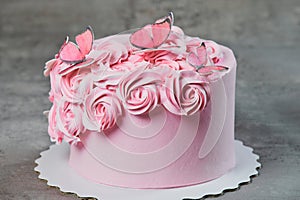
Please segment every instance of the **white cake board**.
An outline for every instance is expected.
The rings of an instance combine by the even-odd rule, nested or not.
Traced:
[[[169,189],[132,189],[109,186],[95,183],[85,179],[77,174],[68,166],[69,146],[66,142],[59,145],[51,145],[49,149],[41,153],[41,157],[36,160],[37,166],[34,170],[40,173],[38,178],[46,180],[48,185],[58,187],[63,192],[70,193],[74,193],[80,197],[85,197],[96,198],[102,200],[139,200],[168,199],[172,200],[189,199],[198,199],[208,195],[216,195],[221,194],[226,190],[230,190],[238,188],[240,184],[251,182],[251,177],[258,174],[257,169],[262,165],[258,162],[259,156],[253,153],[253,149],[243,145],[241,141],[235,141],[236,159],[236,167],[221,177],[217,179],[204,183],[192,186]]]

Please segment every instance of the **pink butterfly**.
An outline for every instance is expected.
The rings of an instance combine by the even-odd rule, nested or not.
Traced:
[[[198,70],[204,66],[207,62],[207,54],[206,47],[204,43],[203,43],[196,49],[196,53],[192,52],[190,52],[187,59],[188,59],[189,64],[193,66]]]
[[[197,48],[195,54],[194,52],[190,52],[187,58],[189,64],[196,68],[196,69],[201,75],[206,76],[207,76],[215,72],[222,72],[228,70],[228,67],[223,66],[219,65],[213,65],[205,66],[208,60],[207,54],[206,47],[204,43],[203,42],[200,46],[200,47]]]
[[[84,32],[76,36],[75,38],[77,45],[74,43],[69,41],[69,37],[67,36],[64,43],[60,49],[59,54],[59,58],[64,62],[72,64],[76,64],[80,63],[84,61],[87,54],[91,51],[94,38],[93,30],[89,25]]]
[[[131,34],[130,39],[130,43],[134,46],[138,48],[145,49],[153,49],[158,47],[162,45],[167,39],[171,31],[172,26],[174,21],[174,17],[172,12],[170,12],[169,15],[155,21],[155,23],[147,25]]]

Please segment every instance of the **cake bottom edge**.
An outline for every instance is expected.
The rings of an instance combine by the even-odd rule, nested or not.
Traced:
[[[87,180],[98,184],[102,184],[110,186],[125,188],[138,189],[167,189],[178,188],[196,185],[208,182],[219,178],[234,168],[236,163],[235,156],[229,156],[227,160],[222,162],[222,167],[209,166],[209,164],[201,166],[206,170],[201,170],[199,165],[199,170],[188,173],[187,174],[185,169],[180,171],[179,167],[177,171],[171,170],[171,173],[167,171],[153,173],[137,174],[122,173],[117,171],[113,169],[107,169],[107,166],[100,163],[95,164],[91,164],[94,159],[87,151],[83,151],[73,146],[71,146],[69,161],[69,166],[78,174]]]

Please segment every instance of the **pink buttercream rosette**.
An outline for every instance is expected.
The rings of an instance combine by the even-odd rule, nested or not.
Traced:
[[[85,58],[93,61],[86,64],[75,64],[63,62],[58,56],[46,63],[44,75],[50,76],[51,90],[49,94],[49,99],[53,104],[48,114],[49,126],[48,131],[52,140],[60,143],[63,139],[71,143],[80,141],[80,135],[90,131],[103,131],[114,127],[119,117],[121,117],[124,110],[129,113],[135,115],[147,114],[160,105],[170,112],[177,115],[192,115],[204,109],[210,99],[209,78],[201,75],[187,62],[187,56],[204,42],[207,48],[207,64],[217,64],[222,57],[220,46],[211,41],[205,41],[199,38],[185,36],[180,28],[173,26],[167,41],[160,48],[143,50],[131,46],[129,40],[129,34],[119,34],[94,41],[92,49]]]

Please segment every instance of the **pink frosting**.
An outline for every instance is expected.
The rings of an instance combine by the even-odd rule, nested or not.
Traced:
[[[220,45],[219,45],[213,41],[207,40],[209,41],[205,41],[205,43],[206,47],[209,60],[211,64],[213,64],[218,63],[222,56],[222,54],[221,50]]]
[[[121,35],[118,37],[113,38],[115,39],[110,39],[110,37],[102,39],[97,41],[93,48],[94,52],[92,50],[92,53],[91,58],[93,54],[98,54],[96,59],[99,63],[106,64],[106,63],[110,65],[111,66],[120,62],[127,60],[130,54],[129,47],[128,35]]]
[[[77,103],[82,103],[85,97],[90,92],[92,85],[90,70],[82,68],[84,69],[78,69],[71,72],[60,78],[60,81],[61,91],[64,97],[68,102]]]
[[[68,142],[78,142],[79,140],[78,136],[85,131],[85,129],[82,123],[82,119],[83,111],[82,106],[65,101],[62,102],[61,101],[57,109],[56,117],[57,127],[60,132],[64,134],[64,139]]]
[[[86,98],[85,102],[84,103],[84,108],[83,123],[86,129],[90,130],[99,131],[105,130],[110,128],[114,126],[116,122],[118,116],[122,115],[122,110],[121,105],[119,100],[113,92],[107,90],[103,90],[99,88],[94,88],[91,92]]]
[[[124,74],[124,72],[118,71],[113,71],[105,69],[101,69],[103,70],[98,71],[93,77],[94,84],[95,86],[104,90],[109,90],[113,92],[115,92],[118,87],[120,80]]]
[[[60,101],[63,95],[61,91],[61,87],[60,82],[61,76],[58,72],[60,68],[60,66],[50,65],[51,71],[47,71],[49,70],[47,68],[45,72],[46,75],[50,75],[50,81],[51,89],[49,93],[49,99],[53,104],[54,100],[59,101]],[[57,61],[52,62],[55,63],[57,63]]]
[[[57,114],[57,103],[55,102],[53,102],[53,104],[48,114],[48,133],[52,141],[56,141],[57,143],[61,143],[64,137],[64,134],[60,131],[59,130],[57,126],[57,122],[56,118]]]
[[[71,143],[75,142],[75,143],[79,141],[79,134],[84,132],[86,130],[85,129],[82,123],[82,117],[83,111],[81,106],[77,104],[73,104],[65,101],[60,101],[62,102],[54,102],[48,114],[48,121],[49,123],[48,130],[51,140],[61,143],[63,139],[68,142]]]
[[[206,105],[209,98],[208,95],[209,91],[208,82],[204,77],[199,75],[196,71],[173,71],[172,76],[166,80],[166,84],[165,85],[160,92],[162,100],[162,103],[165,108],[172,113],[179,115],[192,115],[199,111],[203,110]]]
[[[53,67],[54,68],[61,63],[63,62],[58,59],[52,59],[48,61],[45,63],[44,74],[44,76],[49,76],[51,71],[52,71]]]
[[[117,90],[117,94],[123,103],[125,108],[128,112],[132,114],[137,115],[143,114],[149,112],[154,109],[157,105],[159,101],[159,96],[158,87],[160,87],[162,83],[162,78],[158,71],[150,70],[145,69],[147,68],[141,68],[141,67],[136,70],[132,72],[127,73],[119,83],[119,86]]]

